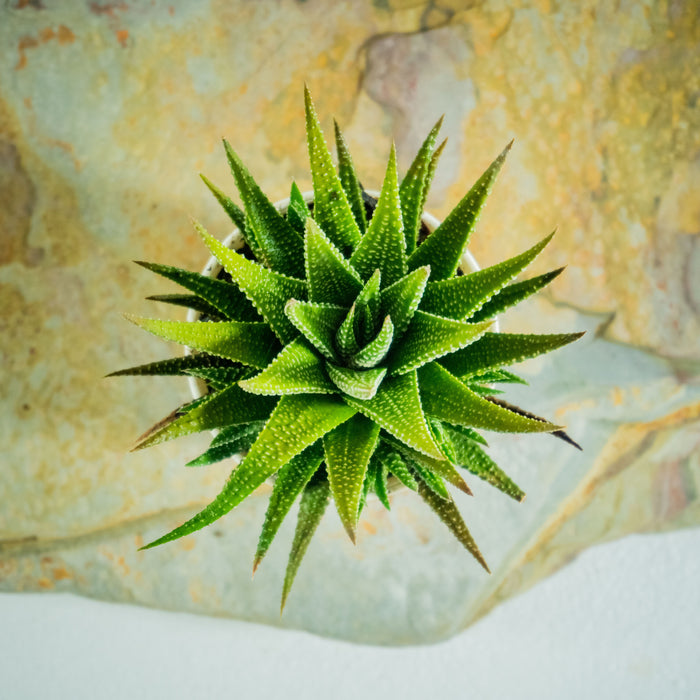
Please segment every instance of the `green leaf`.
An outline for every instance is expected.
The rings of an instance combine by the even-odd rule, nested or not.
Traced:
[[[527,381],[521,377],[511,372],[500,369],[498,370],[488,370],[472,377],[469,379],[483,383],[517,383],[519,384],[528,385]]]
[[[380,303],[380,295],[381,273],[377,269],[367,282],[355,301],[355,310],[354,331],[358,342],[363,345],[370,341],[375,335],[377,331],[377,323],[379,319]]]
[[[356,353],[360,348],[356,338],[354,329],[355,325],[354,317],[355,311],[355,304],[353,304],[338,330],[336,334],[336,346],[342,357],[346,358]]]
[[[495,395],[504,393],[503,391],[494,388],[490,386],[483,386],[479,384],[468,381],[466,383],[469,389],[478,395],[486,397],[490,397]]]
[[[441,117],[432,129],[423,143],[409,169],[400,185],[400,196],[406,246],[406,250],[410,255],[415,249],[423,208],[423,194],[437,136],[442,124],[444,117]]]
[[[238,383],[245,391],[256,394],[271,395],[336,393],[336,387],[330,382],[323,369],[322,363],[318,356],[300,339],[298,338],[284,348],[274,360],[260,374]]]
[[[560,427],[544,421],[540,421],[516,414],[479,396],[437,363],[431,363],[421,368],[418,373],[421,397],[426,414],[452,424],[503,432],[552,432]]]
[[[334,119],[335,138],[338,161],[339,178],[346,195],[359,230],[364,235],[367,225],[365,210],[362,195],[362,190],[344,137],[337,122]]]
[[[412,490],[416,491],[418,487],[417,483],[413,475],[399,454],[388,447],[384,441],[380,441],[380,445],[375,453],[389,472],[395,476],[403,485]]]
[[[234,321],[226,322],[188,322],[168,321],[124,315],[130,322],[159,337],[205,352],[255,367],[264,368],[279,350],[279,345],[266,323],[246,323]]]
[[[489,319],[501,313],[507,309],[521,302],[547,285],[560,274],[565,268],[563,267],[558,269],[536,277],[523,281],[514,283],[507,286],[482,306],[472,317],[471,321],[479,321]]]
[[[511,497],[520,502],[524,500],[525,494],[475,442],[449,426],[445,426],[455,449],[457,462],[479,478],[494,486]]]
[[[420,482],[418,489],[419,494],[428,505],[447,526],[460,543],[470,552],[487,572],[491,573],[482,555],[470,533],[452,498],[444,499],[436,495],[424,482]]]
[[[364,280],[368,279],[376,269],[380,269],[383,285],[389,286],[406,274],[405,242],[398,187],[395,149],[393,144],[381,193],[367,230],[349,261]]]
[[[294,230],[303,236],[304,234],[307,219],[310,218],[309,214],[309,210],[302,193],[296,183],[293,181],[290,194],[290,202],[287,211],[287,220]]]
[[[554,232],[524,253],[482,270],[450,279],[428,283],[421,304],[421,309],[454,319],[464,320],[470,316],[532,262],[550,241],[554,234]]]
[[[340,366],[327,362],[326,367],[329,376],[337,388],[342,392],[357,399],[365,401],[370,399],[375,396],[386,373],[386,368],[377,368],[365,370],[355,370]]]
[[[297,524],[285,575],[281,604],[281,612],[283,610],[301,562],[308,548],[311,539],[325,511],[329,499],[330,487],[325,475],[321,478],[314,478],[306,487],[302,495],[299,511]]]
[[[226,320],[226,316],[213,306],[201,298],[195,295],[181,294],[164,294],[162,295],[153,295],[146,297],[146,300],[164,303],[195,310],[215,320]],[[243,296],[247,304],[249,304],[248,300]],[[257,314],[253,308],[253,314]]]
[[[305,88],[306,131],[314,193],[314,218],[333,244],[345,254],[355,248],[361,240],[361,235],[339,178],[335,171],[332,159],[325,142],[309,91]]]
[[[329,482],[338,514],[351,541],[355,543],[360,496],[369,460],[376,446],[379,433],[379,426],[371,420],[362,415],[357,414],[322,437]]]
[[[264,522],[258,543],[253,568],[254,573],[267,552],[278,530],[296,498],[304,489],[314,474],[318,469],[323,459],[323,452],[321,441],[317,441],[282,467],[277,475],[266,513]]]
[[[227,513],[246,498],[291,459],[318,440],[327,432],[354,415],[355,411],[336,398],[322,395],[282,396],[267,423],[242,463],[233,471],[220,494],[205,508],[185,523],[162,537],[141,548],[146,549],[166,543],[192,533],[212,523]],[[266,399],[240,391],[249,399]]]
[[[304,262],[303,239],[265,195],[228,142],[224,139],[224,145],[229,163],[246,212],[246,230],[253,232],[257,248],[254,252],[260,261],[273,270],[285,275],[302,279],[304,275]]]
[[[433,281],[447,279],[454,275],[471,233],[478,219],[481,210],[509,150],[511,145],[510,143],[490,166],[477,182],[440,225],[411,255],[408,260],[408,269],[412,270],[424,265],[431,265],[431,277]]]
[[[199,378],[207,382],[213,389],[217,390],[225,388],[243,378],[245,374],[250,372],[249,368],[238,365],[234,366],[212,367],[195,367],[188,370],[188,374]]]
[[[284,309],[289,298],[306,299],[307,287],[304,281],[284,276],[247,259],[242,255],[230,250],[212,236],[200,225],[195,222],[195,227],[214,256],[220,261],[224,268],[269,324],[275,334],[285,344],[291,342],[298,333],[285,314]]]
[[[419,478],[419,484],[422,482],[437,496],[442,499],[450,499],[450,495],[441,477],[429,469],[423,464],[404,455],[408,463],[417,474]]]
[[[483,372],[490,369],[497,369],[504,365],[510,365],[554,350],[580,338],[584,333],[556,334],[526,334],[486,333],[483,337],[465,349],[444,358],[439,362],[450,372],[463,379]]]
[[[200,274],[169,266],[139,261],[135,261],[138,265],[169,279],[193,292],[211,305],[228,319],[240,321],[250,321],[261,320],[259,315],[244,294],[234,285],[224,281],[208,277]]]
[[[375,396],[368,400],[360,400],[343,394],[343,399],[347,404],[376,422],[389,433],[405,444],[420,452],[439,459],[443,457],[430,432],[421,404],[415,371],[393,378],[384,380]]]
[[[200,177],[211,192],[224,209],[251,249],[255,250],[255,241],[251,244],[247,237],[245,222],[246,215],[225,193],[216,186],[204,175],[200,173]]]
[[[385,461],[375,459],[376,450],[369,467],[373,473],[374,481],[373,479],[374,490],[380,501],[388,511],[391,509],[389,497],[388,484],[388,467]]]
[[[451,435],[453,431],[460,434],[465,438],[477,443],[488,447],[488,443],[484,437],[476,431],[471,428],[459,425],[449,425],[442,422],[443,428],[447,428]]]
[[[430,187],[432,183],[439,159],[447,143],[447,137],[439,144],[433,153],[427,171],[422,195],[421,210],[424,210],[426,203]]]
[[[381,316],[391,316],[395,329],[394,334],[397,339],[406,331],[421,300],[430,272],[429,265],[415,270],[388,287],[381,292]]]
[[[437,358],[469,345],[485,333],[490,326],[491,322],[475,324],[444,318],[418,310],[414,315],[410,325],[400,344],[392,352],[388,360],[391,375],[402,374],[417,368]]]
[[[302,302],[290,298],[285,308],[286,315],[294,325],[314,347],[326,357],[331,360],[337,360],[334,343],[337,330],[349,310],[345,308],[329,304],[319,304],[311,302]]]
[[[141,449],[183,436],[207,430],[222,428],[236,424],[249,423],[267,418],[274,409],[276,398],[249,395],[237,386],[233,385],[221,391],[202,397],[197,406],[188,410],[183,415],[180,409],[158,423],[138,438],[133,450]]]
[[[366,502],[370,489],[373,484],[373,480],[370,473],[368,468],[365,478],[362,485],[362,489],[358,509],[358,519],[364,509]]]
[[[187,375],[191,369],[210,367],[232,366],[232,361],[204,354],[194,354],[181,357],[176,357],[128,368],[110,373],[106,377],[121,376],[162,376]]]
[[[251,423],[224,427],[214,439],[209,447],[203,454],[187,463],[187,467],[196,467],[205,466],[222,461],[249,450],[264,426],[264,421],[256,421]]]
[[[394,327],[390,317],[386,316],[383,324],[377,336],[349,359],[349,364],[355,368],[370,368],[374,367],[383,360],[392,344]]]
[[[358,274],[340,252],[328,239],[313,219],[308,218],[306,222],[305,250],[306,272],[309,290],[309,300],[313,302],[350,305],[362,290],[364,285]]]

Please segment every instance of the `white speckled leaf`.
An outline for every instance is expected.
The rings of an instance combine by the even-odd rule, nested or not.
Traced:
[[[495,265],[469,274],[444,280],[428,283],[420,305],[421,310],[460,320],[468,318],[534,260],[554,236],[553,232],[542,241],[525,252]]]
[[[447,144],[447,138],[445,138],[437,147],[433,153],[426,174],[425,181],[422,193],[421,209],[422,211],[425,207],[430,187],[434,177],[438,162]]]
[[[338,399],[328,396],[314,395],[310,396],[284,396],[280,399],[267,424],[243,461],[232,473],[223,489],[213,502],[181,526],[144,547],[146,549],[166,543],[190,534],[210,524],[223,516],[242,501],[291,459],[315,442],[327,432],[354,415],[356,411]]]
[[[348,312],[346,317],[338,329],[336,336],[336,346],[338,350],[343,357],[347,357],[357,352],[360,348],[355,335],[355,304],[353,304]]]
[[[264,368],[279,349],[279,343],[266,323],[248,323],[233,321],[208,323],[169,321],[125,315],[128,320],[156,336],[205,352],[255,367]]]
[[[551,432],[561,428],[545,421],[536,420],[520,415],[492,403],[473,392],[458,379],[437,363],[434,362],[424,366],[418,370],[421,397],[426,414],[452,424],[501,432]]]
[[[343,253],[347,253],[356,247],[362,238],[336,170],[325,142],[309,91],[305,87],[305,105],[307,140],[314,193],[314,218],[328,237]]]
[[[195,223],[195,227],[207,246],[239,287],[262,315],[278,338],[284,343],[290,342],[298,333],[284,313],[284,306],[290,298],[305,299],[307,295],[307,282],[280,274],[262,266],[227,248],[219,241],[208,233],[201,225]]]
[[[246,391],[256,394],[271,395],[333,393],[337,393],[336,387],[329,380],[324,371],[322,362],[314,351],[310,349],[302,339],[298,338],[284,348],[274,360],[259,374],[238,384]]]
[[[338,172],[340,181],[348,199],[354,217],[361,234],[365,233],[367,226],[366,214],[362,196],[362,191],[346,141],[337,122],[334,121],[336,148],[338,160]]]
[[[310,216],[308,206],[304,199],[303,195],[295,181],[293,180],[290,193],[290,202],[287,211],[287,220],[293,229],[303,236],[305,229],[307,220]]]
[[[329,376],[337,388],[342,392],[352,397],[365,401],[374,397],[376,394],[386,373],[386,368],[378,368],[362,370],[355,370],[340,366],[327,362],[326,367]]]
[[[356,368],[370,368],[374,367],[384,359],[392,343],[393,337],[394,327],[390,316],[386,316],[380,330],[374,339],[350,358],[349,363]]]
[[[376,423],[362,415],[357,414],[325,435],[323,441],[328,478],[338,514],[349,537],[354,542],[359,509],[360,497],[369,460],[376,446],[380,429]]]
[[[510,148],[510,143],[496,159],[440,225],[416,250],[408,259],[408,269],[412,270],[424,265],[431,265],[431,277],[433,281],[450,278],[455,272],[481,210]]]
[[[391,375],[401,374],[419,367],[435,359],[456,351],[468,345],[484,334],[491,325],[490,321],[474,324],[444,318],[418,310],[414,315],[410,325],[398,346],[392,351],[388,360]]]
[[[406,274],[406,252],[399,195],[395,148],[393,144],[381,193],[367,231],[350,259],[351,264],[366,281],[378,268],[381,272],[382,284],[387,287]]]
[[[381,292],[381,314],[391,316],[395,329],[395,337],[399,338],[407,329],[414,314],[420,303],[430,272],[429,266],[424,266],[411,272]]]
[[[319,304],[311,302],[301,302],[291,298],[285,307],[285,311],[289,319],[308,341],[326,357],[331,360],[337,359],[334,343],[337,330],[348,312],[348,308],[327,304]]]
[[[375,396],[371,399],[364,401],[348,396],[343,396],[344,401],[358,411],[375,421],[389,433],[405,444],[423,453],[441,460],[443,456],[435,442],[427,424],[421,403],[416,372],[413,371],[394,378],[384,380]]]
[[[200,173],[200,177],[211,192],[226,212],[231,220],[239,231],[253,251],[257,248],[253,239],[251,246],[251,241],[249,240],[245,226],[246,215],[233,201],[233,200],[214,184],[204,175]]]

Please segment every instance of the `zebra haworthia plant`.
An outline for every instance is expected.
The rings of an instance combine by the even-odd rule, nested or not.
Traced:
[[[336,125],[338,171],[333,165],[310,95],[306,90],[306,128],[314,195],[311,207],[293,183],[287,212],[279,213],[228,143],[223,144],[244,209],[206,179],[202,178],[243,236],[245,250],[230,250],[196,223],[196,230],[227,273],[215,278],[159,264],[138,263],[183,286],[189,293],[150,297],[200,311],[198,323],[128,317],[133,323],[158,336],[190,347],[192,354],[115,372],[122,375],[189,375],[205,380],[209,393],[178,409],[139,438],[136,449],[200,431],[219,430],[205,453],[188,463],[196,468],[244,453],[219,495],[195,517],[143,548],[150,548],[193,533],[224,516],[271,477],[275,478],[254,562],[258,567],[293,502],[301,495],[297,525],[283,587],[282,606],[328,501],[332,499],[345,529],[354,543],[358,520],[370,491],[389,509],[390,484],[399,482],[418,494],[486,570],[487,566],[445,483],[471,493],[458,468],[464,468],[520,502],[524,492],[488,457],[480,430],[508,432],[551,432],[573,443],[560,427],[500,400],[493,385],[524,381],[503,367],[557,349],[581,334],[526,335],[490,332],[494,316],[546,286],[561,270],[517,282],[512,280],[538,256],[552,235],[520,255],[480,271],[462,275],[458,268],[472,229],[510,147],[503,151],[446,218],[429,236],[422,222],[424,203],[444,142],[436,147],[440,122],[432,129],[403,179],[399,182],[393,146],[378,201],[363,192],[342,134]]]

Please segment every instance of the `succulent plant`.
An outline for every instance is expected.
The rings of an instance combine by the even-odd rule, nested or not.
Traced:
[[[138,264],[181,285],[190,293],[150,297],[202,312],[197,323],[126,317],[148,332],[191,348],[191,354],[115,372],[122,375],[191,375],[207,382],[207,394],[182,406],[139,438],[135,450],[199,431],[218,430],[208,450],[187,465],[198,467],[243,454],[217,498],[185,523],[143,548],[150,548],[193,533],[224,516],[271,477],[274,482],[253,565],[257,568],[294,501],[301,495],[297,524],[283,588],[282,608],[314,531],[331,497],[350,540],[355,541],[358,520],[370,491],[389,509],[391,484],[401,484],[417,493],[485,569],[489,570],[445,483],[471,494],[458,468],[467,470],[520,502],[524,492],[488,457],[480,430],[508,432],[550,432],[573,443],[560,427],[498,399],[496,384],[524,381],[503,367],[555,349],[575,340],[580,334],[527,335],[491,332],[493,317],[547,285],[561,270],[517,282],[512,281],[546,246],[553,234],[522,254],[482,270],[463,275],[459,265],[478,216],[511,145],[507,146],[441,224],[430,233],[422,222],[424,203],[444,143],[435,146],[442,119],[430,132],[400,183],[393,146],[379,199],[370,198],[359,183],[345,140],[336,123],[337,173],[307,89],[305,95],[306,127],[314,196],[310,206],[294,183],[286,212],[279,213],[227,142],[223,143],[244,209],[202,176],[241,234],[245,247],[232,251],[195,222],[196,229],[225,272],[216,278],[159,264]]]

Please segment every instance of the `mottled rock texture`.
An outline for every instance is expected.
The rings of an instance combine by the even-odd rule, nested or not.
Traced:
[[[261,621],[364,642],[397,644],[429,642],[455,634],[502,599],[525,589],[594,543],[632,532],[698,525],[700,514],[700,16],[697,1],[470,2],[454,0],[296,1],[62,3],[9,0],[0,9],[0,442],[0,590],[71,590],[96,597]],[[442,112],[449,141],[428,206],[438,216],[448,211],[509,139],[517,140],[473,240],[472,251],[483,266],[524,250],[557,226],[560,232],[536,265],[537,272],[567,264],[567,270],[546,293],[500,320],[505,331],[589,331],[584,341],[522,367],[532,386],[510,392],[513,400],[564,423],[585,449],[581,454],[546,436],[492,438],[493,453],[529,495],[520,505],[470,479],[476,498],[455,496],[494,573],[488,578],[412,493],[395,493],[390,514],[374,503],[363,518],[358,546],[353,549],[330,509],[307,557],[282,619],[276,609],[291,526],[285,527],[253,583],[249,571],[268,493],[262,492],[208,530],[154,551],[137,553],[136,546],[176,525],[217,492],[230,467],[187,470],[182,465],[205,447],[204,435],[130,455],[130,440],[188,396],[186,382],[173,379],[101,379],[116,368],[167,356],[173,350],[122,321],[120,311],[175,317],[170,308],[151,309],[143,297],[169,288],[129,261],[142,258],[199,270],[207,257],[188,221],[191,214],[223,238],[230,226],[197,177],[198,170],[233,190],[219,138],[228,137],[273,199],[286,197],[291,177],[308,189],[301,93],[307,80],[328,133],[332,114],[343,124],[366,187],[378,188],[392,136],[404,169],[430,126]]]

